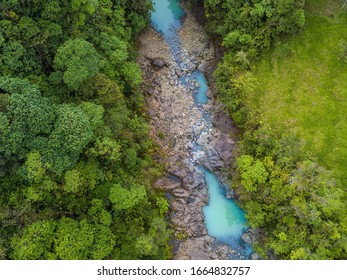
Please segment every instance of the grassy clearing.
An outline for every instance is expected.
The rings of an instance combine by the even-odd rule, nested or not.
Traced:
[[[347,6],[342,12],[341,7],[343,1],[319,0],[311,0],[306,2],[306,24],[302,31],[296,36],[279,44],[258,63],[254,73],[259,83],[255,95],[249,97],[248,104],[253,110],[258,110],[264,123],[281,130],[296,134],[303,140],[306,150],[317,158],[320,164],[333,171],[336,176],[342,179],[343,183],[347,187],[347,63],[343,57],[347,49],[343,49],[343,45],[347,46]]]

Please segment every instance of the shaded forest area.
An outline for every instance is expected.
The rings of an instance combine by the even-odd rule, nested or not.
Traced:
[[[134,43],[138,34],[149,22],[150,1],[102,0],[98,1],[88,0],[6,0],[0,2],[0,259],[165,259],[170,257],[169,238],[165,216],[169,206],[163,196],[150,189],[151,180],[161,172],[150,157],[155,148],[148,134],[148,126],[143,111],[143,98],[139,90],[141,71],[135,60],[136,52]]]

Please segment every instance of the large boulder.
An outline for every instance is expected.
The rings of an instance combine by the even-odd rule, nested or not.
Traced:
[[[163,59],[157,58],[159,59],[155,59],[152,63],[155,67],[160,68],[158,69],[165,67],[163,66],[167,66],[166,60],[165,62]]]
[[[181,186],[181,182],[177,180],[174,180],[170,178],[160,178],[155,182],[154,187],[157,189],[165,191],[169,191],[170,192],[180,188]]]
[[[205,61],[203,61],[199,64],[198,69],[199,71],[203,73],[206,73],[208,67],[208,63]]]
[[[253,234],[249,232],[244,232],[246,233],[243,233],[242,237],[241,237],[243,241],[249,244],[255,243],[254,242],[254,238]]]

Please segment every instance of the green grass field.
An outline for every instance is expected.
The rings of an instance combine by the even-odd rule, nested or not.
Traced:
[[[344,1],[320,0],[308,0],[306,4],[306,24],[299,34],[291,39],[282,41],[258,63],[254,73],[258,81],[256,94],[250,97],[248,105],[259,111],[263,122],[267,123],[272,127],[291,133],[297,134],[303,141],[305,149],[314,155],[318,160],[320,164],[333,171],[336,177],[341,178],[347,189],[347,5],[342,11],[341,7]]]

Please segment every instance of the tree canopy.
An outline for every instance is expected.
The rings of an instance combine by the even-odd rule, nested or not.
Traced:
[[[142,80],[140,68],[135,61],[135,44],[138,33],[148,24],[151,1],[76,0],[48,1],[2,1],[0,5],[0,206],[0,259],[166,259],[170,254],[165,203],[158,204],[157,201],[165,200],[161,194],[150,190],[151,182],[158,173],[159,168],[151,158],[152,144],[143,112],[139,86]],[[139,249],[138,236],[142,236],[145,243],[152,244],[148,250]]]

